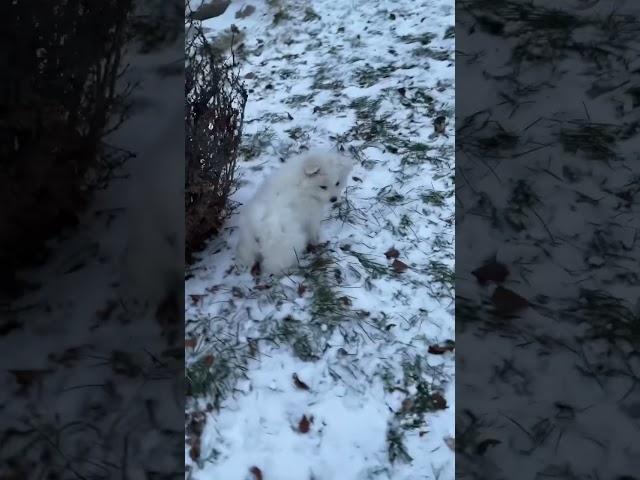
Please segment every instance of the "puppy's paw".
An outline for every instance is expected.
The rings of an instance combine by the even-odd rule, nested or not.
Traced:
[[[254,263],[254,264],[251,268],[250,272],[252,276],[257,277],[259,277],[261,274],[261,269],[260,262],[258,261]]]

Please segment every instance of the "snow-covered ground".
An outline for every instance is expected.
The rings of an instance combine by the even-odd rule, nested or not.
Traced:
[[[236,53],[249,94],[239,171],[240,185],[231,200],[245,203],[262,179],[284,159],[310,146],[341,146],[358,161],[344,198],[322,228],[326,247],[301,259],[301,268],[287,277],[255,283],[249,273],[235,270],[236,216],[230,216],[221,235],[213,240],[190,270],[185,293],[188,379],[196,395],[189,399],[185,456],[192,479],[356,480],[361,479],[454,479],[454,319],[453,290],[454,250],[454,74],[453,1],[373,0],[366,1],[234,0],[222,16],[202,22],[212,42],[227,35],[232,24],[238,28]],[[446,120],[445,135],[435,135],[433,121],[440,116]],[[245,17],[235,15],[249,4],[256,10]]]

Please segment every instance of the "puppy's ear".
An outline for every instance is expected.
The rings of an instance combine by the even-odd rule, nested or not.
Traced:
[[[304,167],[304,172],[307,177],[312,177],[318,175],[321,171],[321,166],[319,161],[315,158],[311,157],[306,160]]]

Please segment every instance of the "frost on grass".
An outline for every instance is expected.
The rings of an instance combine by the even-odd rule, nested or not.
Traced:
[[[315,146],[336,147],[357,161],[346,191],[323,224],[323,244],[300,256],[298,267],[282,278],[256,280],[234,266],[235,215],[192,267],[186,287],[187,375],[189,392],[188,423],[197,426],[188,432],[185,449],[192,478],[199,478],[354,479],[453,478],[453,453],[449,445],[453,436],[454,375],[453,262],[453,111],[453,5],[446,2],[371,2],[366,19],[355,2],[269,1],[252,3],[257,9],[247,18],[237,19],[233,5],[220,17],[204,23],[214,41],[232,27],[244,33],[242,75],[249,91],[235,202],[245,203],[265,176],[293,154]]]

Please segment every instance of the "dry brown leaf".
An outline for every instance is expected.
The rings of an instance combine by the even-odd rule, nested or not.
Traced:
[[[490,282],[500,283],[505,280],[509,273],[507,267],[501,263],[496,261],[492,261],[473,271],[472,274],[477,278],[478,282],[484,285]]]
[[[442,410],[447,408],[447,404],[446,400],[441,394],[436,392],[431,395],[431,399],[433,407],[438,410]]]
[[[307,416],[303,415],[298,425],[298,431],[301,433],[308,433],[313,419],[313,417],[307,418]]]
[[[397,259],[395,259],[392,264],[392,266],[393,270],[397,273],[402,273],[407,270],[409,266],[403,262]]]
[[[492,301],[498,314],[503,315],[512,315],[524,309],[529,306],[529,302],[524,298],[512,291],[499,285],[495,290],[492,297]]]
[[[399,257],[400,253],[398,250],[393,247],[392,247],[385,252],[385,257],[388,259],[396,259]]]
[[[428,346],[428,353],[436,355],[441,355],[447,352],[452,352],[455,348],[455,342],[451,340],[447,340],[441,344],[436,344]]]
[[[197,306],[200,301],[204,298],[205,295],[199,294],[190,294],[189,296],[191,300],[192,304],[192,306]]]

